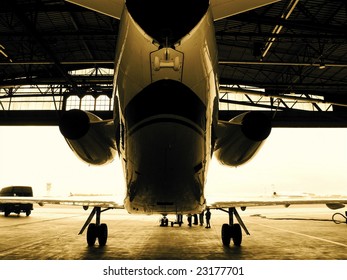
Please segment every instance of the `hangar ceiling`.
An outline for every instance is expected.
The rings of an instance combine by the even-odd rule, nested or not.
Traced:
[[[304,127],[308,126],[329,127],[347,127],[347,0],[283,0],[277,3],[215,22],[215,28],[220,61],[221,105],[221,118],[226,119],[241,111],[248,110],[263,110],[273,114],[275,127]],[[112,103],[112,83],[115,48],[119,21],[61,0],[2,0],[0,12],[0,125],[34,124],[39,125],[56,124],[60,114],[64,110],[76,107],[93,111],[103,117],[111,117]]]

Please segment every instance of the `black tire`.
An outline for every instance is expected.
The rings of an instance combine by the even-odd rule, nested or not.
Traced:
[[[27,210],[26,212],[26,216],[30,216],[31,212],[31,210]]]
[[[11,211],[5,210],[4,215],[6,217],[8,217],[10,215]]]
[[[233,242],[235,246],[240,246],[242,242],[242,233],[241,226],[238,224],[234,224],[233,227],[232,231],[233,235],[232,233]]]
[[[87,240],[88,246],[94,246],[95,242],[96,242],[97,234],[97,229],[96,224],[92,223],[90,224],[89,224],[87,232]]]
[[[100,225],[97,230],[98,232],[98,241],[100,246],[105,246],[107,242],[108,234],[108,230],[107,225],[103,223],[103,224]]]
[[[221,231],[222,241],[223,245],[228,247],[229,245],[230,247],[231,235],[231,228],[229,224],[223,224],[222,227]]]

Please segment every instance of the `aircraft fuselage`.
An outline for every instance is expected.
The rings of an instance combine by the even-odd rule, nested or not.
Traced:
[[[143,6],[128,0],[122,15],[116,52],[115,90],[115,117],[120,123],[120,131],[119,152],[122,158],[127,188],[125,206],[130,213],[192,213],[199,213],[205,208],[204,188],[209,161],[212,155],[214,136],[213,132],[217,122],[218,103],[217,52],[212,14],[207,1],[199,1],[197,6],[197,1],[186,1],[183,7],[159,7],[160,12],[152,7],[156,1],[147,1]]]

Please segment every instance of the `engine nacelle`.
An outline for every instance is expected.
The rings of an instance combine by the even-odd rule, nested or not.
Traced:
[[[117,150],[116,145],[115,129],[113,121],[104,121],[97,116],[89,112],[75,109],[65,112],[60,121],[59,128],[73,152],[83,161],[89,164],[96,165],[102,165],[111,162],[114,158]]]
[[[254,111],[250,112],[244,113],[234,118],[228,122],[219,122],[218,124],[216,145],[214,150],[216,157],[222,164],[230,166],[238,166],[250,160],[254,156],[270,133],[272,127],[270,119],[263,113]]]

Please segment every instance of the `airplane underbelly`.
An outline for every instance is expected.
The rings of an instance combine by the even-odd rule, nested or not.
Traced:
[[[128,188],[126,201],[127,211],[134,213],[196,213],[201,212],[204,204],[204,197],[203,193],[204,177],[205,140],[203,131],[192,122],[177,115],[157,115],[157,116],[146,119],[129,131],[127,143],[127,154],[128,162],[126,163],[127,175],[127,184]]]

